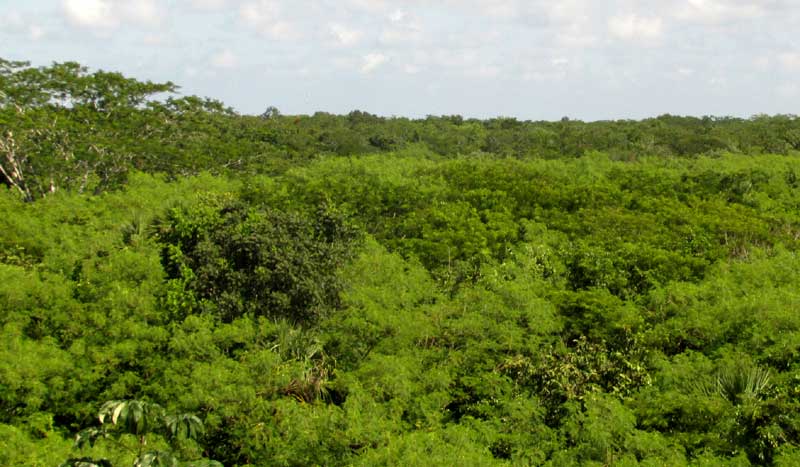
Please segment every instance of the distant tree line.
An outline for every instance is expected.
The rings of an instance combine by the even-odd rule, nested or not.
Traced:
[[[353,155],[398,151],[415,145],[443,157],[482,154],[518,158],[572,158],[600,151],[617,160],[633,160],[644,155],[691,157],[727,152],[756,155],[761,153],[784,154],[800,149],[800,119],[793,115],[755,116],[749,119],[726,117],[685,117],[666,115],[639,121],[629,120],[585,122],[565,118],[559,121],[523,121],[505,117],[481,120],[452,116],[431,116],[417,120],[399,117],[382,117],[358,110],[342,116],[321,112],[310,115],[283,115],[272,105],[260,116],[240,115],[218,101],[190,96],[178,97],[179,87],[172,83],[143,82],[112,72],[92,71],[72,61],[43,67],[0,59],[0,181],[30,201],[60,189],[97,192],[120,185],[132,169],[174,177],[202,172],[281,173],[289,167],[326,155]]]

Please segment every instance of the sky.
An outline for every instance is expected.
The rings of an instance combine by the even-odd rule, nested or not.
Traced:
[[[637,119],[665,114],[749,117],[756,114],[800,114],[800,0],[200,0],[0,0],[0,57],[40,65],[73,60],[94,69],[118,71],[137,79],[178,83],[182,93],[216,98],[244,114],[259,114],[272,105],[285,114],[338,113],[360,110],[386,116],[459,115],[478,118],[503,116],[529,120],[553,120],[565,117],[584,120]]]

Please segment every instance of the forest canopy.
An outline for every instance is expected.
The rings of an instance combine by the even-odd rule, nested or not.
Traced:
[[[416,120],[365,113],[286,115],[271,107],[261,116],[240,115],[216,100],[180,95],[176,84],[147,82],[66,62],[43,67],[0,59],[0,357],[0,464],[41,466],[452,465],[790,466],[800,464],[800,123],[796,116],[702,117],[663,116],[639,121],[547,122],[436,116]]]

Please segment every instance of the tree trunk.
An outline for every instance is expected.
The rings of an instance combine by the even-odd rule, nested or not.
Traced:
[[[0,175],[4,184],[19,191],[27,203],[33,201],[30,190],[25,181],[21,163],[17,154],[17,148],[11,131],[7,131],[4,135],[0,136]]]

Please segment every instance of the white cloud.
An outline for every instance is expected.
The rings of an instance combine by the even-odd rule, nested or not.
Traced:
[[[389,18],[390,22],[395,23],[402,23],[406,18],[408,14],[404,11],[399,9],[391,13],[388,18]]]
[[[268,0],[260,0],[246,3],[240,6],[239,12],[239,16],[244,23],[253,28],[261,34],[280,40],[288,40],[297,38],[300,35],[298,29],[290,22],[283,19],[279,2]]]
[[[402,69],[404,73],[411,74],[418,74],[421,70],[421,69],[418,65],[412,64],[405,64]]]
[[[450,48],[437,48],[432,58],[432,62],[444,67],[463,71],[473,69],[480,65],[482,61],[475,49],[463,49],[459,50]]]
[[[148,34],[143,37],[142,40],[143,43],[150,46],[162,46],[169,43],[169,36],[162,34],[155,33],[157,34]]]
[[[227,6],[227,0],[189,0],[189,5],[195,9],[208,11],[217,10],[221,9]]]
[[[388,2],[385,0],[344,0],[343,3],[351,5],[352,7],[370,12],[374,12],[386,9],[388,6]]]
[[[389,28],[384,30],[380,35],[379,39],[382,44],[391,45],[400,45],[407,44],[419,41],[422,38],[419,30]]]
[[[503,0],[483,0],[479,2],[479,7],[483,14],[491,17],[503,19],[512,19],[518,17],[520,12],[518,5],[514,2]]]
[[[720,90],[726,88],[729,84],[729,78],[722,76],[713,76],[707,80],[708,84],[712,87],[713,90]]]
[[[471,73],[477,76],[483,78],[497,78],[501,74],[502,70],[499,66],[495,65],[481,65]]]
[[[265,32],[274,39],[283,40],[291,40],[300,37],[300,33],[292,23],[285,21],[277,21],[268,28],[267,28]]]
[[[598,44],[597,36],[593,33],[591,29],[587,24],[578,22],[563,26],[557,32],[555,37],[558,44],[565,47],[576,48],[587,48]]]
[[[45,30],[41,27],[37,25],[30,25],[28,28],[28,33],[30,38],[35,41],[41,39],[45,34]]]
[[[381,33],[379,39],[381,43],[388,45],[407,45],[412,43],[419,42],[422,38],[422,25],[418,18],[412,16],[402,10],[396,10],[388,15],[389,25]]]
[[[341,24],[333,23],[329,25],[329,33],[339,45],[346,46],[351,46],[357,43],[363,34],[361,32],[347,27]]]
[[[599,96],[615,93],[636,100],[631,81],[641,88],[673,84],[676,100],[699,96],[713,76],[728,77],[731,94],[758,84],[768,92],[763,99],[746,101],[755,111],[770,111],[767,97],[779,100],[777,87],[800,72],[800,45],[794,32],[800,21],[800,0],[314,0],[293,3],[285,0],[38,0],[1,2],[0,41],[24,57],[40,63],[77,56],[94,68],[123,69],[132,63],[129,58],[143,52],[160,54],[158,59],[145,59],[149,77],[159,73],[168,80],[170,69],[188,85],[198,82],[198,92],[213,94],[218,87],[201,88],[209,83],[187,79],[192,73],[217,80],[244,67],[279,69],[272,79],[288,90],[303,83],[305,67],[314,78],[305,84],[326,89],[341,85],[342,93],[329,98],[331,102],[362,98],[353,75],[395,73],[408,82],[398,94],[385,97],[400,103],[393,111],[412,108],[413,93],[400,95],[413,87],[440,80],[454,107],[460,105],[459,87],[482,76],[503,78],[497,93],[510,92],[517,85],[522,96],[547,98],[571,85],[600,89]],[[629,107],[648,107],[639,114],[658,113],[673,104],[663,92],[648,101],[637,101]],[[236,88],[217,96],[245,109],[251,104],[243,89]],[[113,37],[116,54],[108,55],[100,42]],[[267,86],[253,75],[246,76],[243,86]],[[491,113],[497,101],[486,100],[484,112]],[[197,51],[196,44],[211,41],[212,47]],[[523,86],[524,80],[536,80],[544,86]],[[647,53],[647,46],[661,46],[656,53]]]
[[[561,0],[563,1],[549,2],[544,7],[546,12],[552,21],[564,23],[565,22],[572,22],[585,19],[590,8],[588,4],[585,0]]]
[[[556,44],[564,47],[575,48],[584,48],[596,46],[598,42],[595,26],[596,17],[592,15],[591,3],[586,0],[564,0],[555,2],[539,2],[537,8],[528,12],[529,20],[544,21],[539,27],[544,27],[553,30]]]
[[[615,37],[626,40],[640,40],[651,41],[657,39],[662,35],[663,29],[663,22],[661,18],[657,17],[642,17],[635,14],[628,14],[610,18],[608,22],[608,28],[610,33]]]
[[[22,17],[17,11],[12,11],[0,16],[0,27],[7,30],[18,31],[24,28],[25,22]]]
[[[62,0],[62,7],[68,21],[75,26],[97,30],[106,31],[116,28],[122,24],[127,23],[150,27],[158,26],[167,14],[162,9],[163,4],[155,0],[128,0],[122,1],[100,0]]]
[[[240,16],[245,23],[253,27],[260,28],[277,20],[279,9],[278,3],[268,0],[260,0],[262,1],[249,2],[241,5],[239,12]]]
[[[778,60],[781,65],[786,69],[790,71],[800,71],[800,53],[786,52],[778,55]]]
[[[13,11],[4,15],[0,15],[0,31],[4,30],[10,32],[26,36],[31,40],[36,41],[44,37],[46,32],[44,28],[37,24],[30,21],[30,19],[25,17],[18,12]]]
[[[747,20],[762,16],[768,12],[768,4],[777,2],[744,0],[683,0],[681,6],[675,10],[676,16],[681,19],[694,22],[715,23],[721,23],[736,20]]]
[[[226,49],[219,53],[218,53],[211,57],[210,63],[213,67],[218,68],[228,69],[235,68],[238,64],[238,57],[230,50]]]
[[[759,71],[764,72],[768,70],[771,62],[769,57],[765,56],[761,56],[756,58],[753,62],[754,67]]]
[[[554,59],[551,63],[552,67],[538,66],[534,63],[528,63],[522,64],[519,74],[521,80],[524,81],[545,82],[562,81],[568,76],[567,64],[557,64]]]
[[[118,8],[119,14],[124,20],[128,20],[141,25],[152,26],[158,25],[164,18],[165,14],[161,9],[157,0],[128,0],[120,3]]]
[[[360,70],[363,73],[367,74],[372,72],[384,64],[388,61],[388,57],[381,53],[376,52],[362,56],[362,64]]]
[[[73,24],[78,26],[102,29],[115,27],[118,21],[113,11],[113,6],[111,2],[106,0],[64,0],[62,5],[69,21]]]

